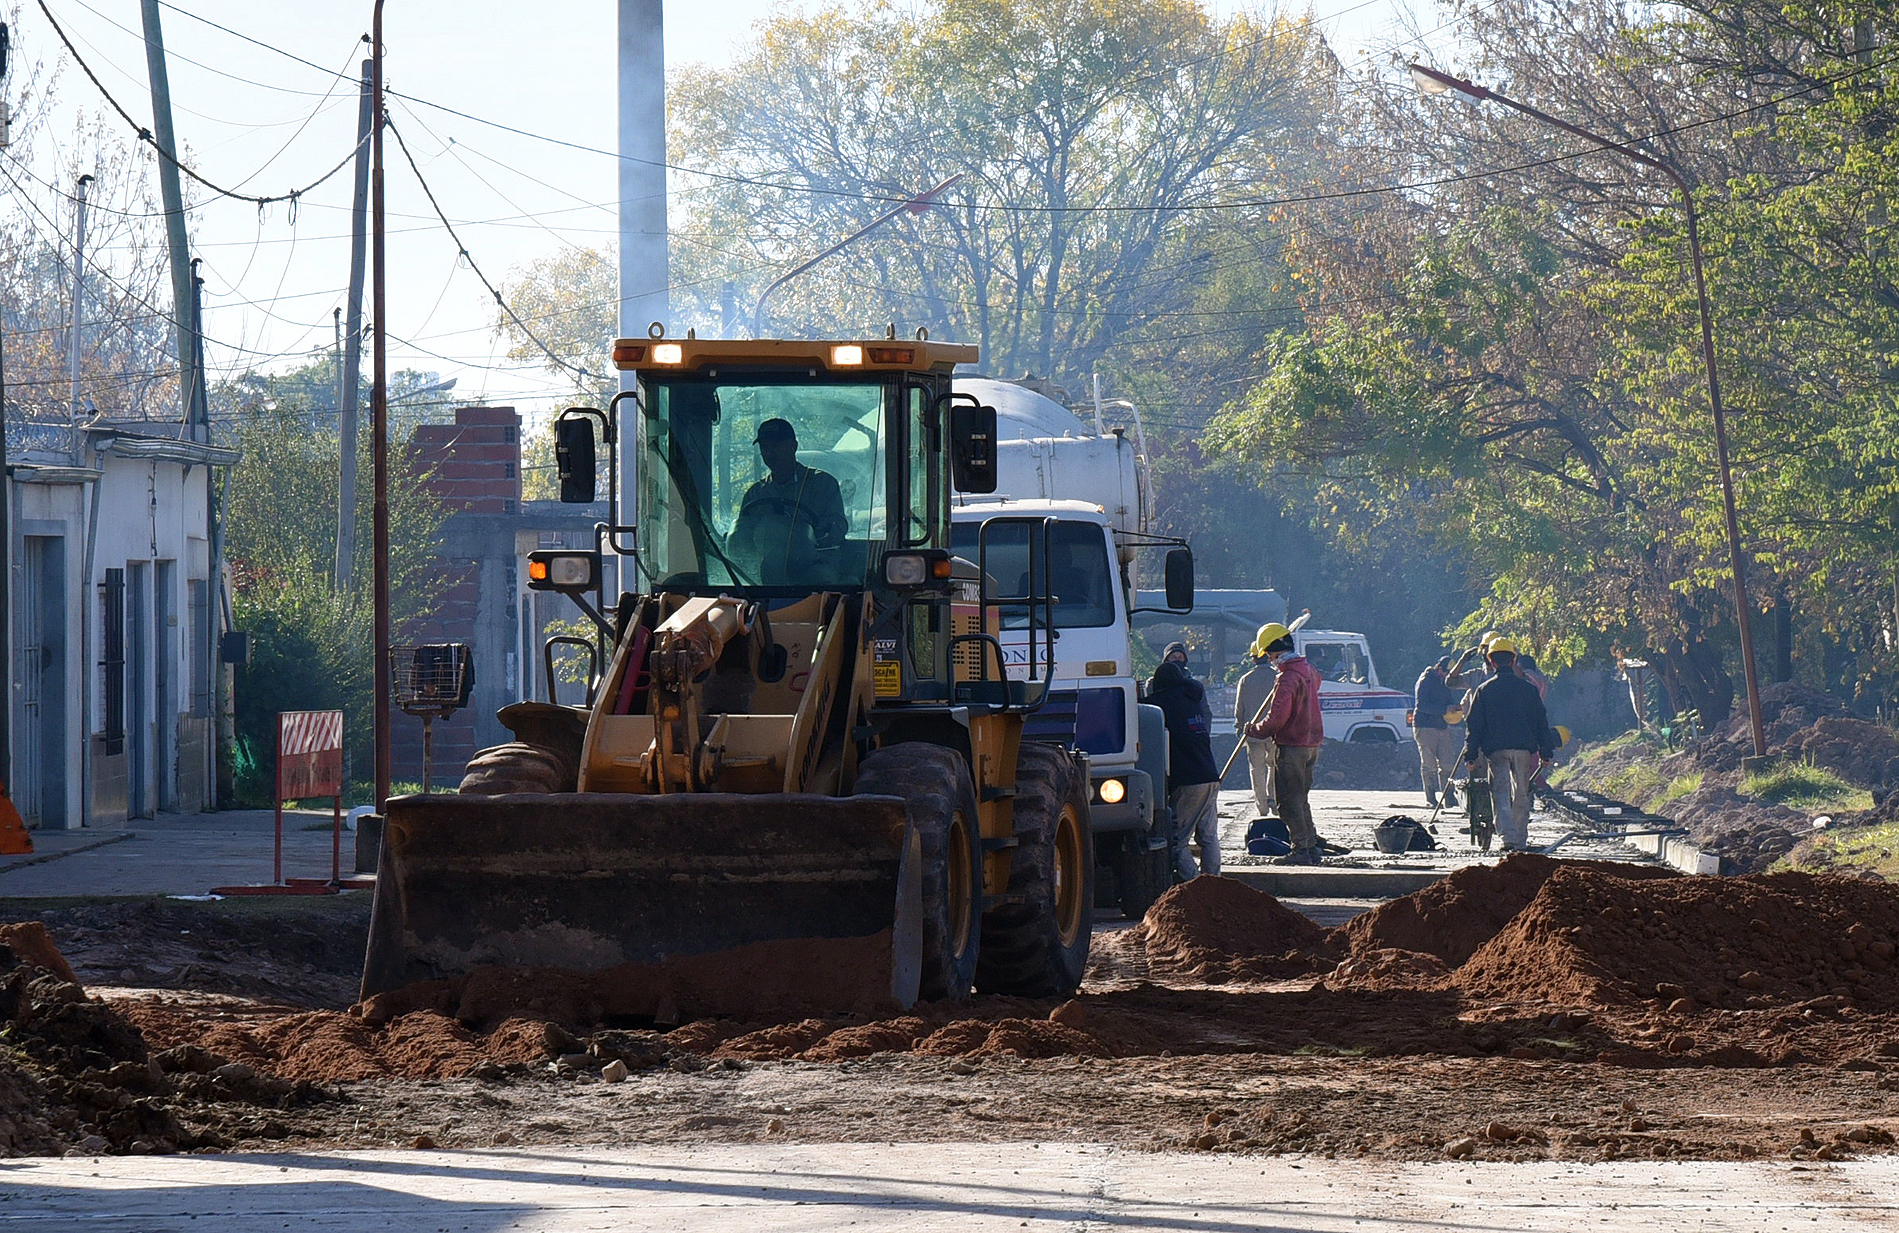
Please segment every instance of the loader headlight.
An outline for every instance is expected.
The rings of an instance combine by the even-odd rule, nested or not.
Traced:
[[[683,363],[684,359],[683,346],[677,343],[660,343],[653,346],[651,355],[654,363],[674,365]]]
[[[860,366],[865,362],[864,349],[861,344],[841,344],[832,347],[832,365],[839,367],[851,367]]]
[[[600,577],[601,557],[598,551],[547,550],[532,552],[528,558],[527,576],[529,589],[567,592],[581,592],[596,589]]]
[[[949,553],[939,550],[917,552],[889,552],[883,557],[884,575],[887,585],[897,588],[921,587],[950,579],[952,571]]]
[[[1122,802],[1126,796],[1126,781],[1116,778],[1111,778],[1102,781],[1098,786],[1098,794],[1103,803],[1113,805]]]

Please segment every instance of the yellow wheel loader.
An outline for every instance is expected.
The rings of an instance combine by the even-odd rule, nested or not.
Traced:
[[[1047,518],[991,519],[973,555],[951,556],[950,493],[994,490],[995,411],[951,390],[951,369],[977,359],[976,347],[894,338],[843,341],[619,339],[613,358],[637,379],[605,411],[567,411],[555,425],[564,500],[593,500],[597,424],[607,451],[609,514],[591,551],[536,551],[526,563],[527,586],[567,593],[597,626],[585,705],[559,705],[547,653],[549,700],[513,703],[499,717],[518,739],[474,757],[459,792],[389,800],[362,994],[440,978],[515,980],[541,969],[590,982],[603,1014],[677,1021],[700,1015],[871,1010],[985,992],[1063,997],[1078,987],[1089,946],[1093,859],[1083,755],[1022,740],[1024,720],[1046,696],[1053,655]]]

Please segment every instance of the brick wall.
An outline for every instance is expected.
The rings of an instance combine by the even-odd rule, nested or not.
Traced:
[[[520,508],[520,419],[513,407],[466,407],[455,410],[453,423],[420,425],[412,437],[408,461],[413,473],[428,473],[427,488],[455,515],[518,515]],[[426,614],[394,635],[395,646],[458,641],[477,648],[474,665],[477,681],[495,678],[505,667],[481,650],[497,641],[482,636],[482,623],[511,620],[511,596],[502,579],[513,554],[512,537],[500,536],[489,552],[442,561]],[[460,769],[482,743],[476,737],[477,710],[473,706],[433,723],[433,776],[438,782],[459,779]],[[419,780],[422,760],[422,721],[395,710],[391,735],[392,772],[396,780]]]

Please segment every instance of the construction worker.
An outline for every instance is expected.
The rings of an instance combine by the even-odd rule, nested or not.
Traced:
[[[1274,623],[1260,626],[1249,650],[1255,664],[1239,680],[1236,687],[1235,732],[1246,743],[1251,785],[1259,815],[1263,817],[1277,814],[1274,788],[1274,766],[1276,747],[1270,739],[1249,737],[1245,733],[1246,726],[1262,716],[1265,705],[1271,696],[1277,673],[1267,656],[1266,646],[1284,626]]]
[[[1188,647],[1183,641],[1175,641],[1168,644],[1162,653],[1162,663],[1176,663],[1191,679],[1192,675],[1188,662]],[[1202,684],[1202,701],[1201,705],[1202,717],[1210,729],[1212,717],[1210,704],[1206,701],[1204,688]],[[1156,687],[1153,681],[1150,681],[1150,690]]]
[[[1210,739],[1209,711],[1202,686],[1179,664],[1165,658],[1156,670],[1146,701],[1162,709],[1169,738],[1169,761],[1167,787],[1174,816],[1173,851],[1176,873],[1181,881],[1191,880],[1203,871],[1216,876],[1221,869],[1217,809],[1220,768],[1213,756]],[[1197,867],[1190,846],[1197,842],[1201,856]]]
[[[835,558],[850,528],[838,482],[830,474],[797,462],[799,443],[795,426],[781,417],[764,420],[757,428],[754,440],[768,474],[747,488],[729,541],[739,557],[757,568],[764,583],[779,583],[804,579],[815,565]]]
[[[1506,851],[1525,851],[1532,784],[1554,757],[1554,734],[1536,686],[1516,671],[1516,648],[1513,640],[1500,636],[1489,643],[1487,657],[1495,676],[1478,688],[1469,712],[1463,756],[1473,775],[1489,775],[1499,835]]]
[[[1452,661],[1447,655],[1428,668],[1419,676],[1414,689],[1413,729],[1419,752],[1422,785],[1428,807],[1438,808],[1441,793],[1445,807],[1456,804],[1451,781],[1456,772],[1462,741],[1462,693],[1448,684]]]
[[[1305,657],[1294,654],[1293,636],[1283,624],[1269,623],[1256,636],[1277,672],[1266,717],[1258,723],[1248,723],[1244,734],[1253,739],[1272,739],[1277,749],[1274,781],[1279,815],[1287,827],[1292,850],[1274,863],[1288,865],[1317,865],[1323,860],[1322,846],[1312,818],[1309,796],[1324,731],[1319,699],[1320,677]]]

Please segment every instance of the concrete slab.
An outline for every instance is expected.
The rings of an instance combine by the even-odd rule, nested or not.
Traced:
[[[141,819],[130,827],[33,832],[37,853],[0,864],[0,898],[202,894],[217,885],[269,883],[273,870],[273,810],[245,810]],[[284,872],[287,877],[328,877],[331,870],[330,812],[295,810],[284,813]],[[354,863],[353,836],[345,831],[342,844],[342,869],[348,875]]]
[[[1838,1230],[1892,1228],[1899,1219],[1899,1162],[1890,1157],[1809,1167],[1785,1162],[1450,1163],[1398,1164],[1300,1157],[1251,1157],[1136,1152],[1090,1144],[802,1144],[692,1147],[669,1150],[507,1150],[27,1160],[0,1162],[0,1223],[22,1230],[88,1229],[104,1233],[233,1233],[284,1227],[318,1233],[409,1228],[548,1233],[587,1230],[832,1230],[849,1226],[910,1232],[1020,1229],[1161,1229],[1185,1233],[1338,1233],[1375,1227],[1386,1233],[1602,1230],[1606,1233],[1691,1229],[1714,1233],[1760,1233],[1792,1227]]]

